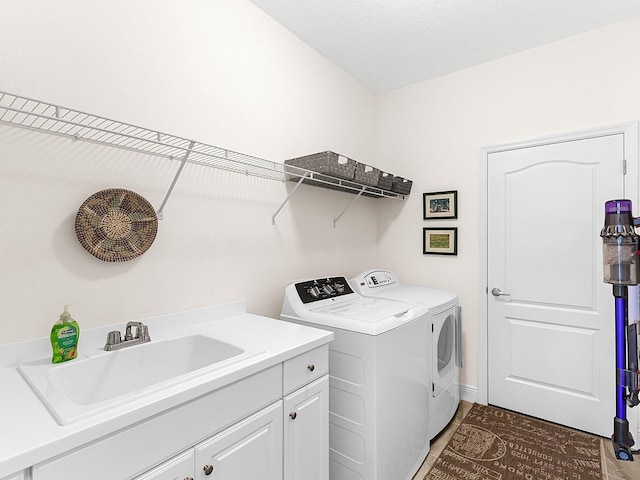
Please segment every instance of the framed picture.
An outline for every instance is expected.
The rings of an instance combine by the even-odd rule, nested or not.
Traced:
[[[423,230],[423,254],[453,255],[457,255],[457,227],[445,228],[425,228]]]
[[[447,191],[443,192],[423,193],[423,220],[438,219],[456,219],[458,214],[457,207],[457,191]]]

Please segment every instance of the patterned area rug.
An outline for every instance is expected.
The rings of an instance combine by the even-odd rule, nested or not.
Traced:
[[[427,475],[424,480],[594,480],[603,478],[601,462],[600,441],[598,437],[498,408],[474,404]]]

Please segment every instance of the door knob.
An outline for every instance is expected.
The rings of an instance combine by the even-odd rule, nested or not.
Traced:
[[[205,475],[210,476],[213,471],[213,466],[209,465],[205,465],[203,468]]]
[[[495,287],[491,290],[492,295],[497,296],[495,297],[504,296],[510,296],[510,294],[502,291],[499,288]]]

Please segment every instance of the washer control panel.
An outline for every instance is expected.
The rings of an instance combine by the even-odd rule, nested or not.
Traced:
[[[295,284],[296,290],[301,300],[304,304],[354,293],[350,287],[345,277],[332,277],[306,281]]]

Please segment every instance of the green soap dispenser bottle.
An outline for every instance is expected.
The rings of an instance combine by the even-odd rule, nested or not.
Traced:
[[[64,311],[60,316],[60,320],[53,325],[50,337],[53,352],[52,363],[59,363],[71,360],[77,357],[77,346],[80,332],[78,324],[71,316],[68,311],[69,305],[64,305]]]

